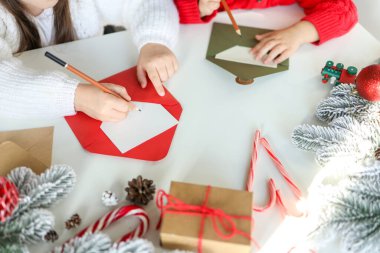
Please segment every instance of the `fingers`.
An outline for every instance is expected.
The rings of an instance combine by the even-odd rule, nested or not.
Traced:
[[[121,112],[111,109],[113,110],[108,111],[107,113],[100,117],[100,120],[108,122],[117,122],[122,120],[126,118],[128,114],[128,112]]]
[[[147,84],[147,80],[145,72],[142,66],[138,65],[137,68],[137,77],[140,84],[142,88],[146,88]]]
[[[160,74],[159,74],[157,69],[154,65],[150,65],[146,70],[149,78],[157,92],[160,96],[164,96],[165,94],[165,92],[160,78]],[[164,71],[166,72],[166,68]],[[163,71],[162,68],[161,71]]]
[[[260,43],[256,46],[258,46],[256,53],[256,59],[261,59],[271,50],[276,46],[278,45],[279,41],[274,40],[270,40],[268,41],[261,44],[263,45],[259,45]]]
[[[113,91],[117,94],[119,95],[126,100],[129,101],[131,100],[131,98],[127,92],[126,88],[122,86],[113,84],[102,84],[104,85],[109,89]]]
[[[285,45],[278,45],[274,47],[267,56],[264,61],[264,64],[266,64],[270,63],[281,54],[287,49]]]
[[[279,56],[274,60],[274,63],[278,64],[279,63],[280,63],[288,58],[289,58],[292,53],[292,50],[286,49],[288,50],[286,50]]]

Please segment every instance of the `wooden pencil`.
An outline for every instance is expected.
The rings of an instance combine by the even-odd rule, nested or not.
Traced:
[[[61,59],[47,51],[45,54],[46,57],[52,60],[58,64],[62,66],[79,77],[102,90],[104,92],[111,94],[124,100],[127,100],[118,94],[104,86],[103,85],[92,78]],[[134,108],[138,109],[136,106],[131,103]]]
[[[229,17],[236,32],[240,37],[241,35],[241,31],[236,22],[235,18],[234,18],[230,9],[228,5],[225,0],[221,0],[223,6]]]

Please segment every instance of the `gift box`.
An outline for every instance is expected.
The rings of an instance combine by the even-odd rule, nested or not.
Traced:
[[[173,249],[178,249],[210,253],[214,252],[223,253],[236,253],[251,252],[252,207],[253,197],[251,192],[235,190],[172,181],[169,194],[159,192],[157,196],[157,203],[162,212],[161,214],[162,222],[160,232],[161,243],[164,248]]]

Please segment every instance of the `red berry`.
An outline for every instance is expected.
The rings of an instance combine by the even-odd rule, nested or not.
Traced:
[[[380,101],[380,64],[374,64],[376,65],[372,65],[368,66],[361,70],[356,79],[356,88],[360,96],[370,101]]]

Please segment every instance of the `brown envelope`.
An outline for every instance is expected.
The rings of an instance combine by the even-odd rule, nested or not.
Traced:
[[[36,173],[40,173],[47,169],[51,164],[53,135],[54,127],[45,127],[43,128],[39,128],[2,132],[0,132],[0,175],[6,175],[12,168],[19,166],[24,166],[31,167]]]

